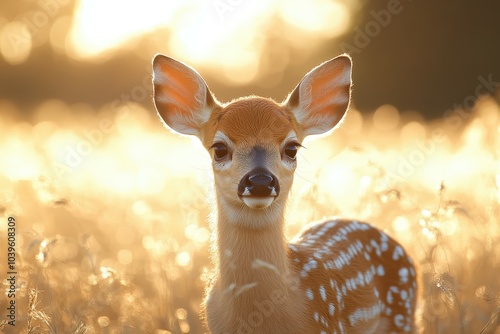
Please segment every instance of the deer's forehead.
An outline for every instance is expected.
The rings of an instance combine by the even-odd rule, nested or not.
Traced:
[[[290,132],[296,130],[296,122],[290,112],[273,101],[261,98],[253,98],[249,100],[242,100],[233,102],[220,111],[219,115],[214,115],[216,119],[214,120],[215,126],[215,132],[220,131],[230,138],[235,144],[246,143],[257,144],[268,143],[266,144],[281,143],[288,136]]]

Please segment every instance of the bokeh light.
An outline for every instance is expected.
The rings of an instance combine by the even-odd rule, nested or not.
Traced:
[[[169,303],[170,311],[163,310],[176,325],[159,331],[186,332],[201,328],[197,315],[204,285],[210,277],[209,253],[211,233],[207,218],[210,213],[209,185],[212,181],[209,155],[191,140],[171,134],[140,105],[127,105],[128,112],[101,113],[97,120],[91,116],[94,111],[88,105],[72,106],[58,100],[51,100],[35,107],[34,121],[16,121],[16,107],[6,102],[0,104],[7,113],[0,123],[0,129],[9,135],[0,138],[0,154],[9,158],[0,167],[0,181],[2,185],[0,209],[17,215],[24,221],[31,221],[30,233],[19,238],[21,245],[36,244],[32,265],[41,270],[54,271],[47,285],[76,281],[78,272],[86,272],[84,279],[89,288],[113,285],[137,291],[121,294],[121,304],[128,305],[143,292],[141,283],[131,283],[130,277],[140,276],[154,282],[153,296]],[[353,216],[372,221],[402,242],[422,265],[424,275],[463,269],[449,258],[462,256],[472,264],[489,252],[500,255],[495,243],[499,233],[489,213],[499,204],[500,174],[498,150],[500,122],[492,113],[500,113],[498,106],[483,104],[488,111],[478,108],[471,120],[459,133],[442,122],[427,123],[410,118],[389,106],[380,107],[373,115],[363,115],[354,108],[341,126],[330,136],[307,142],[299,155],[299,167],[288,213],[291,236],[306,223],[328,215]],[[117,323],[110,313],[96,315],[95,328],[115,328]],[[104,116],[113,125],[107,133],[95,132]],[[427,280],[425,284],[449,284],[439,276],[437,281]],[[438,140],[435,134],[438,129],[447,140]],[[475,296],[476,283],[468,283]],[[182,304],[187,297],[193,307]],[[464,244],[469,246],[467,252],[463,253]]]
[[[396,128],[400,119],[398,110],[394,107],[389,105],[383,105],[376,110],[373,116],[373,121],[375,128],[381,131],[385,131],[392,130]]]
[[[213,75],[216,85],[224,81],[228,90],[245,88],[265,77],[261,88],[275,87],[292,88],[295,83],[285,80],[284,72],[305,59],[327,59],[331,54],[331,41],[352,29],[355,13],[362,1],[327,0],[225,1],[138,1],[55,0],[49,12],[45,2],[34,3],[17,15],[0,12],[0,55],[10,71],[37,68],[35,56],[41,54],[55,63],[61,73],[74,66],[85,70],[70,72],[52,98],[24,104],[0,97],[0,219],[15,215],[21,227],[17,239],[20,262],[19,304],[32,306],[18,311],[22,322],[37,313],[36,325],[45,332],[65,332],[121,332],[133,330],[145,333],[203,333],[199,314],[205,285],[210,283],[213,266],[210,261],[213,234],[210,218],[214,201],[210,157],[199,142],[172,134],[160,123],[151,103],[150,65],[143,72],[143,78],[101,105],[73,97],[73,81],[87,81],[92,95],[114,87],[105,87],[91,70],[127,52],[148,63],[155,52],[167,53]],[[418,264],[422,279],[421,320],[429,333],[452,332],[480,332],[499,305],[500,235],[498,220],[500,200],[500,108],[497,99],[478,97],[475,107],[455,106],[462,117],[457,127],[443,116],[428,122],[416,111],[403,111],[387,103],[365,113],[353,106],[340,126],[329,136],[308,140],[300,150],[291,201],[287,209],[288,235],[292,236],[308,222],[330,216],[354,217],[372,222],[405,245]],[[45,88],[47,71],[44,76],[18,79],[27,87]],[[4,244],[6,224],[0,224],[0,245]],[[105,73],[121,83],[120,71]],[[57,316],[48,313],[56,305],[62,305]],[[0,272],[6,272],[5,262],[0,261]],[[25,95],[37,94],[26,87]]]
[[[340,36],[350,27],[350,11],[349,2],[318,0],[308,2],[296,1],[267,1],[261,0],[249,2],[241,1],[214,1],[210,2],[199,0],[186,2],[176,1],[165,2],[154,0],[149,0],[140,4],[135,1],[109,1],[105,3],[93,0],[80,0],[75,7],[75,17],[71,25],[69,43],[65,43],[71,56],[79,59],[105,57],[114,49],[133,45],[133,39],[155,30],[166,30],[171,32],[169,40],[158,45],[159,51],[169,47],[171,55],[190,63],[221,68],[227,80],[235,84],[245,84],[255,79],[261,67],[261,53],[268,42],[266,37],[271,31],[271,23],[280,26],[280,33],[293,47],[304,48],[303,39],[308,41],[307,48],[311,51],[323,40]],[[58,47],[63,44],[62,35],[54,32],[53,43]],[[275,64],[287,65],[288,55],[281,54],[281,61]],[[57,21],[59,29],[67,26],[67,21]],[[109,15],[119,8],[119,15]]]
[[[32,40],[31,35],[25,23],[18,21],[12,21],[3,26],[0,30],[0,51],[4,59],[9,63],[13,65],[20,64],[27,60],[31,52],[32,46]]]
[[[71,26],[69,47],[72,55],[79,58],[94,57],[124,44],[134,38],[163,25],[169,25],[176,15],[191,7],[180,1],[170,1],[146,0],[140,3],[136,1],[110,1],[102,2],[94,0],[78,0],[75,7],[75,17]]]

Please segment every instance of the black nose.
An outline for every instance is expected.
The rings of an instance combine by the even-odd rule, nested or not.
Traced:
[[[278,196],[280,188],[279,187],[279,183],[276,177],[270,172],[264,168],[259,167],[254,169],[245,175],[241,180],[238,187],[238,195],[241,196],[265,197],[274,196]]]

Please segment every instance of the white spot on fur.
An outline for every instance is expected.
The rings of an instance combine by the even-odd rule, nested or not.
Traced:
[[[236,283],[231,283],[226,290],[226,293],[228,293],[234,290],[236,287],[237,286]]]
[[[317,267],[317,261],[311,258],[310,258],[308,262],[304,265],[302,270],[301,273],[301,277],[307,277],[310,270],[318,268]]]
[[[388,304],[392,304],[393,302],[393,298],[392,293],[390,290],[387,292],[387,296],[386,299]]]
[[[333,316],[334,315],[335,307],[333,303],[329,303],[329,312],[330,316]]]
[[[381,265],[380,264],[377,268],[377,273],[379,276],[383,276],[385,275],[385,271],[383,266]]]
[[[409,272],[407,268],[405,267],[404,267],[399,270],[400,281],[403,283],[407,283],[409,279],[408,274],[409,276]]]
[[[396,246],[394,249],[393,256],[392,254],[392,258],[395,262],[397,260],[404,255],[404,251],[403,250],[400,246]]]
[[[238,288],[235,294],[235,297],[237,297],[243,293],[257,286],[258,284],[255,282],[251,282],[253,283],[246,284]]]
[[[274,265],[268,262],[264,261],[260,259],[255,259],[252,264],[252,269],[268,269],[274,272],[275,274],[280,275],[280,273],[277,267]]]
[[[319,289],[321,297],[323,301],[326,301],[327,296],[326,293],[325,287],[322,285],[320,285]]]
[[[360,322],[364,322],[368,321],[377,317],[382,313],[383,309],[384,309],[383,304],[379,303],[378,304],[365,308],[358,308],[356,311],[349,315],[349,320],[352,326],[354,326]]]
[[[398,327],[400,328],[403,327],[404,323],[404,316],[400,314],[398,314],[394,316],[394,324]]]
[[[306,291],[306,294],[309,300],[314,300],[314,295],[311,289],[309,287]]]

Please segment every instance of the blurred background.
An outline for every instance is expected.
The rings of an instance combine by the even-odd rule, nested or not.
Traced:
[[[353,0],[213,0],[205,1],[51,0],[0,2],[0,248],[4,249],[8,216],[17,217],[17,329],[3,323],[5,312],[0,311],[0,333],[153,333],[157,334],[204,333],[200,315],[200,303],[212,268],[209,255],[210,233],[211,160],[198,143],[165,130],[156,115],[151,96],[151,59],[158,51],[183,61],[198,70],[221,102],[245,95],[255,94],[281,101],[311,67],[347,51],[354,59],[353,105],[342,125],[331,135],[308,143],[301,151],[288,214],[288,236],[294,236],[306,222],[334,215],[367,219],[399,240],[417,261],[421,280],[418,319],[422,333],[500,333],[500,39],[500,3],[495,1]],[[0,252],[0,277],[8,270]],[[0,298],[0,310],[6,310],[8,298]]]
[[[362,111],[372,110],[383,104],[391,104],[401,110],[415,110],[429,118],[440,117],[444,111],[459,103],[477,87],[479,76],[500,78],[500,43],[497,36],[500,31],[500,3],[483,0],[473,2],[462,0],[447,2],[387,0],[242,1],[225,0],[201,1],[134,1],[54,0],[4,2],[0,3],[0,96],[23,106],[31,106],[48,98],[56,98],[71,103],[82,102],[96,107],[113,100],[136,85],[146,84],[151,57],[159,51],[190,64],[203,74],[210,86],[222,100],[255,93],[281,100],[303,74],[312,67],[343,52],[349,52],[354,58],[355,105]],[[136,94],[135,100],[150,108],[150,100]],[[490,90],[484,89],[481,93],[492,94]]]

